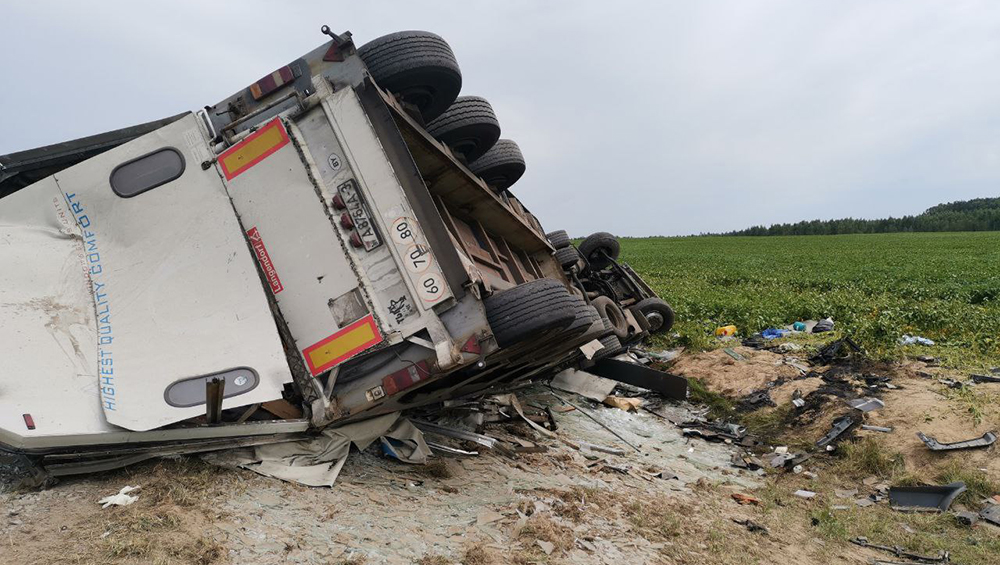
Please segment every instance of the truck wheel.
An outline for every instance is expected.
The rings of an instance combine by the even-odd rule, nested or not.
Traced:
[[[669,304],[658,298],[653,297],[642,300],[636,304],[637,309],[645,316],[650,326],[649,333],[660,333],[668,331],[672,326],[674,322],[674,313]]]
[[[563,269],[568,271],[572,267],[576,265],[580,271],[581,259],[579,252],[573,247],[564,247],[566,248],[557,249],[554,254],[554,257]]]
[[[588,262],[591,268],[596,271],[602,270],[611,265],[611,260],[617,260],[620,253],[620,245],[616,237],[609,233],[605,232],[597,232],[587,237],[579,246],[579,250],[581,254]]]
[[[599,296],[590,302],[595,307],[603,319],[608,321],[614,334],[620,339],[624,339],[628,337],[628,324],[624,313],[618,304],[606,296]]]
[[[568,292],[567,288],[557,281],[543,278],[528,282],[509,289],[498,292],[486,298],[484,302],[488,321],[499,347],[507,347],[536,337],[548,331],[565,329],[575,320],[576,297]]]
[[[511,186],[522,176],[526,169],[524,158],[517,144],[513,140],[499,139],[487,153],[469,165],[471,171],[482,178],[485,182],[499,192],[502,192]]]
[[[456,152],[465,157],[467,163],[471,163],[483,155],[496,143],[500,136],[500,125],[490,104],[483,98],[475,96],[463,96],[457,98],[453,104],[440,116],[428,124],[426,128],[430,134]]]
[[[379,86],[399,96],[403,101],[414,104],[420,111],[425,122],[430,122],[442,114],[455,100],[461,90],[462,76],[453,52],[447,42],[438,35],[424,31],[402,31],[380,37],[360,46],[358,54],[367,67],[370,74]]]
[[[546,234],[546,237],[551,245],[556,249],[565,248],[571,246],[571,240],[566,231],[564,230],[559,230]]]
[[[600,317],[596,310],[581,298],[577,296],[578,300],[574,310],[575,314],[574,320],[566,330],[565,335],[568,340],[579,336],[586,332]]]

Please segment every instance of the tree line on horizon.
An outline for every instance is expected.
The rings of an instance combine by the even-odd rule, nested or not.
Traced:
[[[971,231],[1000,231],[1000,198],[978,198],[973,200],[951,202],[934,206],[918,215],[869,220],[850,218],[830,220],[815,220],[792,223],[776,224],[766,227],[761,225],[720,234],[730,236],[818,235],[891,233],[898,232],[948,232]]]

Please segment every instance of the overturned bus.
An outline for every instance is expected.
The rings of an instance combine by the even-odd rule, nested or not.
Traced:
[[[323,26],[326,43],[214,105],[147,124],[0,157],[0,315],[0,449],[31,455],[57,475],[121,466],[154,454],[202,451],[285,440],[308,431],[484,391],[609,356],[673,323],[673,312],[629,267],[618,261],[618,241],[604,232],[573,245],[564,231],[545,233],[536,217],[510,192],[526,166],[516,143],[500,138],[500,124],[486,99],[460,95],[461,72],[448,43],[431,32],[393,33],[356,48],[349,33],[337,34]]]

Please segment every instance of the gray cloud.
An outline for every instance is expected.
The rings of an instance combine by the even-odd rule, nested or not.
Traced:
[[[120,1],[82,4],[40,1],[3,7],[4,88],[0,90],[0,154],[121,127],[213,103],[321,43],[320,24],[353,31],[358,42],[401,29],[426,29],[443,35],[452,45],[464,70],[464,93],[488,96],[499,114],[505,135],[519,142],[528,160],[528,174],[513,188],[549,229],[565,228],[577,236],[601,229],[624,235],[684,234],[735,229],[753,224],[848,216],[871,217],[916,213],[938,202],[997,194],[1000,163],[1000,76],[995,70],[1000,52],[1000,11],[993,2],[861,1],[538,2],[534,1],[439,3],[391,2],[346,3],[325,1],[282,3],[255,0],[236,2],[176,2],[160,5]]]

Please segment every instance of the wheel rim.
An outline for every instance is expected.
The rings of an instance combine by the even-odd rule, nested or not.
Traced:
[[[650,312],[645,314],[645,316],[650,325],[650,331],[654,332],[660,329],[664,323],[664,319],[662,315],[658,312]]]

